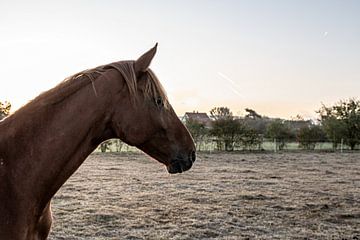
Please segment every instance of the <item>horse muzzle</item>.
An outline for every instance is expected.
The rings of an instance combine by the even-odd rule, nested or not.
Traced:
[[[191,151],[185,158],[183,157],[177,157],[173,160],[171,162],[168,166],[167,164],[167,171],[171,174],[181,173],[190,169],[195,161],[196,160],[196,156],[195,151]]]

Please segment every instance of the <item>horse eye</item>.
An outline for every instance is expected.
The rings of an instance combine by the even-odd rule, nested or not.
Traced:
[[[163,102],[162,98],[158,97],[155,102],[156,102],[157,107],[158,106],[162,106],[161,107],[163,106]]]

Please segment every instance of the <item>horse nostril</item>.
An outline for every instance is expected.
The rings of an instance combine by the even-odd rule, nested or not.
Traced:
[[[195,151],[192,151],[190,156],[191,156],[190,160],[193,162],[195,162],[196,158],[196,156]]]

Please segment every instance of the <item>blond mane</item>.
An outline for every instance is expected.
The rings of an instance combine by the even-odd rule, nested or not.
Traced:
[[[41,94],[31,102],[39,102],[43,104],[55,104],[62,101],[76,92],[85,86],[91,83],[93,87],[95,95],[97,95],[96,89],[94,83],[95,80],[101,76],[105,75],[109,69],[115,69],[122,75],[126,83],[130,96],[133,100],[136,99],[138,87],[134,66],[135,61],[119,61],[106,65],[102,65],[95,68],[85,70],[75,74],[67,78],[57,86],[50,90]],[[145,74],[148,74],[148,81],[146,81],[144,92],[145,98],[152,99],[162,98],[165,107],[168,108],[169,105],[166,93],[160,82],[152,70],[148,69]]]

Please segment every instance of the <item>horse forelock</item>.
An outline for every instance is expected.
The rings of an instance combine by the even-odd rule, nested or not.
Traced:
[[[157,77],[153,71],[149,68],[147,71],[148,75],[149,73],[150,81],[147,81],[145,91],[145,95],[146,95],[151,98],[156,98],[160,97],[163,100],[164,106],[167,109],[170,105],[168,100],[167,95],[162,85]]]
[[[124,79],[128,88],[130,95],[134,99],[136,99],[137,93],[137,80],[134,65],[135,61],[120,61],[107,65],[113,68],[120,72]],[[144,94],[146,98],[151,100],[156,99],[160,97],[163,101],[165,108],[168,108],[169,104],[168,100],[167,95],[162,85],[157,77],[153,71],[149,67],[145,74],[148,74],[148,81],[146,81],[144,90]]]

